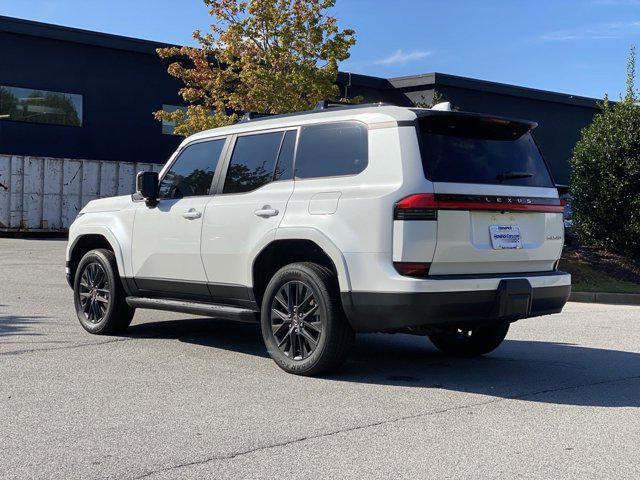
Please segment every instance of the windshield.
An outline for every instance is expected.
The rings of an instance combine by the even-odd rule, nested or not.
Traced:
[[[419,119],[420,142],[422,161],[426,178],[435,182],[473,183],[482,184],[502,184],[522,186],[553,187],[553,183],[546,165],[529,131],[530,126],[523,123],[500,119],[455,115],[434,115]]]

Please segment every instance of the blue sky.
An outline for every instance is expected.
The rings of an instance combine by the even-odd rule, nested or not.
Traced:
[[[343,26],[357,30],[358,43],[352,50],[352,57],[341,66],[342,70],[387,77],[401,76],[435,71],[599,98],[606,92],[615,99],[624,88],[626,58],[631,45],[640,46],[640,0],[466,0],[338,0],[334,12]],[[76,27],[179,44],[192,44],[191,33],[195,27],[206,28],[209,17],[201,0],[0,0],[0,14]]]

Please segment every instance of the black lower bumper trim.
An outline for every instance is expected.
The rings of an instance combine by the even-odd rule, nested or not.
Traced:
[[[514,321],[521,318],[532,317],[560,312],[567,301],[571,290],[571,285],[562,286],[530,288],[530,300],[523,302],[521,291],[511,299],[507,298],[497,290],[445,292],[394,293],[358,292],[343,292],[341,296],[344,310],[351,325],[357,332],[396,331],[412,327],[432,326],[447,324],[468,324],[499,321]],[[518,304],[527,303],[518,314]],[[515,314],[509,303],[516,307]]]

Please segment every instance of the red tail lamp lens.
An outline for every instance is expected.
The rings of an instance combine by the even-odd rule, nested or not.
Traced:
[[[414,194],[403,199],[395,204],[394,215],[394,220],[437,220],[437,212],[436,207],[437,205],[434,194]]]
[[[423,194],[415,194],[407,197],[403,199],[396,203],[396,208],[401,210],[414,209],[429,209],[436,208],[437,204],[435,200],[435,194],[425,193]]]
[[[405,276],[421,278],[427,277],[429,273],[430,263],[416,262],[394,262],[394,267],[401,275]]]

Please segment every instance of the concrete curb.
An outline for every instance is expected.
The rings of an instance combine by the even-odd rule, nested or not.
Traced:
[[[572,292],[568,300],[572,302],[591,303],[617,304],[622,305],[640,305],[640,294],[609,293],[601,292]]]

